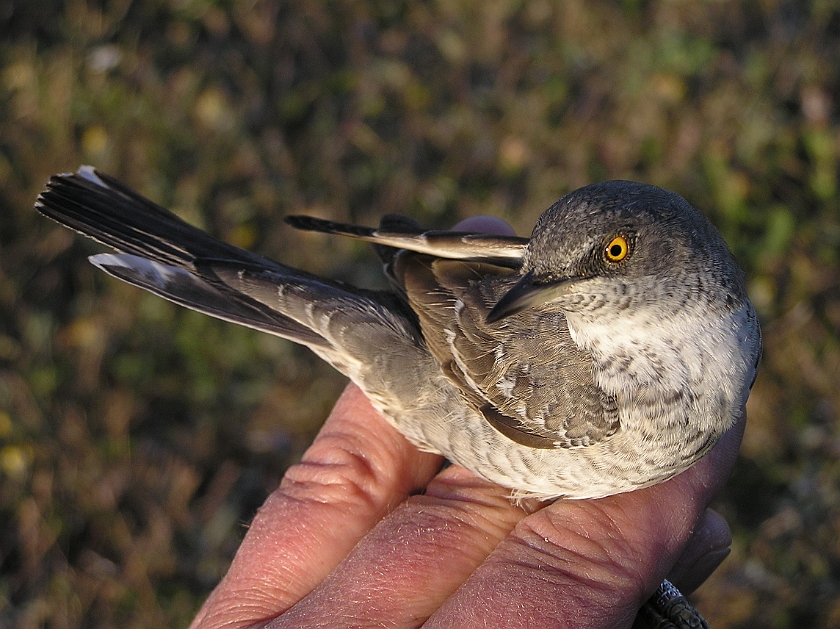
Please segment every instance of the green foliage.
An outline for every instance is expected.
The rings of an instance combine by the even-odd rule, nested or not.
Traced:
[[[288,231],[280,219],[289,212],[374,224],[384,212],[403,212],[430,226],[445,227],[476,213],[501,215],[526,235],[538,214],[562,194],[596,179],[629,178],[662,185],[683,194],[718,225],[746,270],[765,333],[765,360],[753,393],[741,463],[719,505],[736,532],[732,557],[698,593],[698,603],[714,627],[832,627],[840,625],[840,465],[838,374],[840,370],[840,203],[838,197],[840,58],[840,9],[833,2],[689,2],[685,1],[377,2],[196,1],[28,3],[11,0],[0,9],[0,471],[0,624],[11,626],[184,626],[226,566],[253,511],[307,445],[343,381],[301,348],[191,313],[97,275],[84,258],[97,249],[36,215],[31,205],[48,175],[91,162],[220,237],[317,273],[370,284],[376,271],[365,247]]]

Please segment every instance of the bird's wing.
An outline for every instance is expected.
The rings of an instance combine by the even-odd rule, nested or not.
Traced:
[[[468,402],[502,433],[521,444],[539,448],[584,447],[603,440],[619,429],[617,402],[594,384],[591,356],[577,347],[571,338],[565,318],[560,314],[546,314],[532,308],[493,324],[486,323],[486,314],[517,278],[510,269],[487,264],[435,259],[426,256],[404,255],[398,262],[397,273],[404,285],[409,302],[418,315],[427,344],[449,377],[463,392]]]
[[[285,219],[288,224],[298,229],[347,236],[363,240],[377,245],[399,249],[404,249],[441,258],[489,262],[505,266],[519,267],[529,239],[519,237],[492,235],[470,232],[425,230],[408,221],[401,221],[395,216],[386,217],[379,228],[364,227],[305,216],[290,216]]]

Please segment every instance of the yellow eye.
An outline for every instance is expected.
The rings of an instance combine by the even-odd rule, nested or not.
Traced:
[[[626,238],[622,235],[618,235],[611,240],[605,247],[604,254],[606,259],[611,262],[619,262],[626,258],[629,252],[629,244]]]

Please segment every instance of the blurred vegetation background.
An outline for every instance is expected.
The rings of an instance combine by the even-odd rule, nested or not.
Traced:
[[[676,190],[714,220],[748,273],[750,293],[764,323],[765,359],[749,404],[749,423],[738,468],[718,504],[736,534],[732,555],[694,598],[714,629],[840,627],[840,343],[838,160],[840,156],[840,4],[835,0],[698,2],[694,0],[457,0],[296,2],[280,0],[0,1],[0,627],[184,627],[224,571],[254,511],[310,441],[344,381],[297,346],[184,310],[96,273],[85,256],[102,250],[35,214],[32,203],[50,174],[90,163],[228,241],[322,274],[374,286],[378,270],[367,248],[344,240],[289,232],[280,219],[290,212],[375,224],[385,212],[403,212],[430,226],[445,227],[477,213],[500,215],[526,236],[541,210],[575,187],[607,178],[637,179]]]

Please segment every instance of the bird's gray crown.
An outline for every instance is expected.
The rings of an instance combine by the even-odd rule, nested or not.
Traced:
[[[705,217],[679,195],[655,186],[627,181],[608,181],[583,187],[561,198],[541,216],[535,226],[523,263],[523,271],[533,271],[534,282],[553,282],[571,278],[584,278],[610,276],[631,278],[658,275],[669,277],[698,273],[721,279],[725,285],[741,286],[740,272],[722,238]],[[626,257],[616,261],[609,259],[605,250],[616,236],[623,236],[629,248]]]

